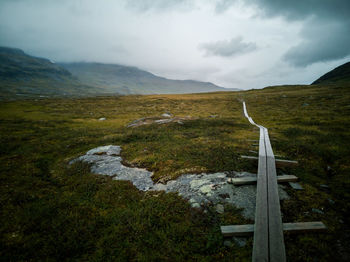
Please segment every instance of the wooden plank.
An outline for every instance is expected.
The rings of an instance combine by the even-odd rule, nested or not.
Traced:
[[[298,180],[298,177],[297,177],[293,175],[280,175],[282,176],[277,176],[277,181],[278,183],[289,182],[294,182]]]
[[[291,166],[298,165],[298,161],[292,160],[291,160],[275,159],[276,163],[276,164],[278,167]]]
[[[256,209],[254,231],[254,239],[252,261],[277,261],[282,262],[286,261],[282,222],[280,208],[277,180],[275,156],[274,157],[267,129],[264,127],[256,124],[247,112],[245,102],[243,102],[244,114],[246,116],[250,123],[260,128],[259,151],[257,184]]]
[[[327,230],[327,228],[322,221],[315,221],[313,222],[305,222],[287,223],[283,223],[283,231],[286,231],[290,233],[297,233],[318,232],[322,232],[326,230]],[[248,224],[244,225],[233,225],[221,226],[221,231],[224,237],[237,236],[249,236],[253,234],[254,232],[254,224]]]
[[[249,150],[249,152],[256,154],[258,154],[258,152],[253,150]]]
[[[267,187],[267,178],[266,157],[264,133],[263,129],[259,127],[260,129],[259,152],[258,170],[257,179],[256,209],[255,214],[254,235],[252,261],[268,261],[269,253],[269,246],[268,223],[268,210]]]
[[[221,231],[224,237],[237,236],[249,236],[253,234],[254,232],[254,224],[248,224],[244,225],[233,225],[221,226]]]
[[[236,186],[243,185],[247,185],[254,184],[257,182],[257,178],[255,177],[240,177],[238,178],[232,178],[230,179],[230,183]],[[294,182],[298,180],[298,179],[296,176],[292,175],[284,175],[280,176],[277,176],[277,181],[278,183],[287,182]]]
[[[268,221],[269,237],[269,261],[274,262],[281,262],[286,261],[286,257],[284,241],[282,220],[281,216],[279,194],[278,189],[276,169],[276,164],[268,133],[268,131],[264,126],[264,134],[266,151],[267,159],[267,178],[268,186],[268,215],[269,223]]]
[[[257,182],[257,178],[255,177],[241,177],[239,178],[232,178],[230,179],[230,183],[236,186],[242,185],[246,185],[255,184]]]
[[[246,159],[255,160],[259,160],[259,157],[253,156],[251,156],[241,155],[241,158]]]
[[[320,221],[317,221],[313,222],[307,222],[287,223],[283,223],[283,230],[287,231],[291,233],[295,233],[314,232],[324,231],[328,228],[324,225],[324,223]]]
[[[276,165],[280,167],[281,166],[285,166],[298,165],[298,161],[292,160],[276,159],[275,158],[276,164]],[[245,159],[254,160],[258,160],[259,158],[255,156],[253,156],[241,155],[241,158]]]

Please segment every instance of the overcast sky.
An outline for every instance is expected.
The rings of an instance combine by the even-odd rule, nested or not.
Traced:
[[[282,84],[308,84],[329,70],[350,60],[350,0],[198,0],[59,0],[0,0],[0,45],[20,48],[29,54],[48,58],[54,61],[70,62],[75,61],[89,61],[115,63],[135,66],[161,76],[174,79],[190,79],[213,82],[224,87],[247,89]]]

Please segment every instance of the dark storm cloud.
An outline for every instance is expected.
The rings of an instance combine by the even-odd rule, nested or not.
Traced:
[[[318,62],[324,62],[339,59],[346,57],[350,54],[350,23],[346,24],[334,23],[321,23],[317,21],[313,21],[311,24],[304,27],[301,33],[303,40],[301,43],[289,49],[283,58],[294,66],[306,66]]]
[[[303,40],[297,45],[288,50],[283,57],[284,60],[295,66],[306,66],[315,63],[335,60],[347,57],[350,53],[350,0],[304,0],[300,1],[280,0],[246,0],[242,2],[243,4],[256,7],[260,15],[265,18],[274,17],[282,17],[290,21],[308,21],[304,24],[300,35]],[[236,0],[221,0],[217,2],[216,9],[218,13],[223,12],[235,3],[240,2]]]
[[[207,56],[217,56],[228,57],[235,56],[250,52],[255,50],[257,47],[255,43],[247,42],[243,42],[243,37],[239,36],[227,41],[228,40],[219,41],[208,43],[204,43],[199,46],[200,49],[205,50]]]
[[[350,13],[350,0],[301,0],[297,1],[285,0],[246,0],[242,1],[236,0],[219,0],[216,4],[216,12],[222,12],[228,9],[232,5],[238,2],[241,2],[247,5],[252,5],[258,7],[262,11],[265,16],[282,16],[288,19],[293,20],[303,19],[311,15],[316,16],[320,18],[334,18],[338,20],[343,19],[348,20]]]

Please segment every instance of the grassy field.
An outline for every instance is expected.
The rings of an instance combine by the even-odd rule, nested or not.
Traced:
[[[349,247],[349,162],[350,86],[284,86],[241,92],[182,95],[167,95],[28,100],[8,102],[2,102],[0,106],[1,164],[0,202],[1,260],[6,261],[76,260],[83,261],[245,261],[251,260],[252,237],[245,247],[225,247],[218,225],[248,223],[236,208],[226,208],[225,215],[218,215],[211,209],[206,213],[193,208],[178,195],[159,192],[146,193],[140,192],[129,183],[91,174],[87,165],[80,163],[68,166],[70,160],[97,146],[112,144],[122,146],[122,156],[126,165],[144,167],[154,172],[154,181],[164,182],[186,173],[214,172],[231,170],[256,172],[257,164],[240,159],[240,154],[251,155],[250,150],[256,150],[251,140],[258,139],[259,133],[243,116],[241,100],[246,100],[248,111],[255,121],[269,128],[273,150],[284,158],[300,160],[298,168],[285,168],[277,171],[299,176],[305,191],[295,191],[288,189],[291,199],[282,202],[283,222],[322,220],[330,229],[324,234],[286,235],[287,255],[290,261],[328,261],[336,257],[344,261],[348,259],[346,251]],[[160,125],[154,124],[131,128],[126,127],[131,121],[144,117],[158,117],[167,111],[177,117],[190,117],[183,124],[173,123]],[[99,117],[105,117],[107,121],[99,121]]]

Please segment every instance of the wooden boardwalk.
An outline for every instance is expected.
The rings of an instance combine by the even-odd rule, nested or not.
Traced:
[[[289,182],[294,189],[303,190],[300,185],[291,181],[297,181],[297,177],[290,175],[277,176],[276,171],[276,164],[281,163],[284,165],[298,165],[297,161],[275,159],[269,137],[267,128],[255,123],[252,118],[248,115],[245,102],[243,104],[244,114],[251,124],[256,126],[260,129],[259,150],[259,157],[251,156],[242,156],[242,158],[258,161],[258,173],[256,178],[231,178],[229,182],[235,186],[257,183],[255,225],[229,225],[221,226],[221,231],[223,235],[228,237],[237,236],[247,236],[254,234],[252,261],[265,261],[282,262],[286,261],[286,257],[283,233],[283,231],[288,231],[293,233],[316,232],[326,231],[326,227],[321,221],[309,222],[282,223],[277,182]]]
[[[277,181],[275,158],[273,152],[270,141],[267,128],[264,127],[255,123],[252,118],[248,115],[245,102],[243,103],[244,114],[251,124],[256,126],[260,129],[259,150],[257,185],[256,208],[254,230],[253,261],[275,261],[281,262],[286,261],[285,247],[283,233],[283,226],[281,217],[280,204]]]

